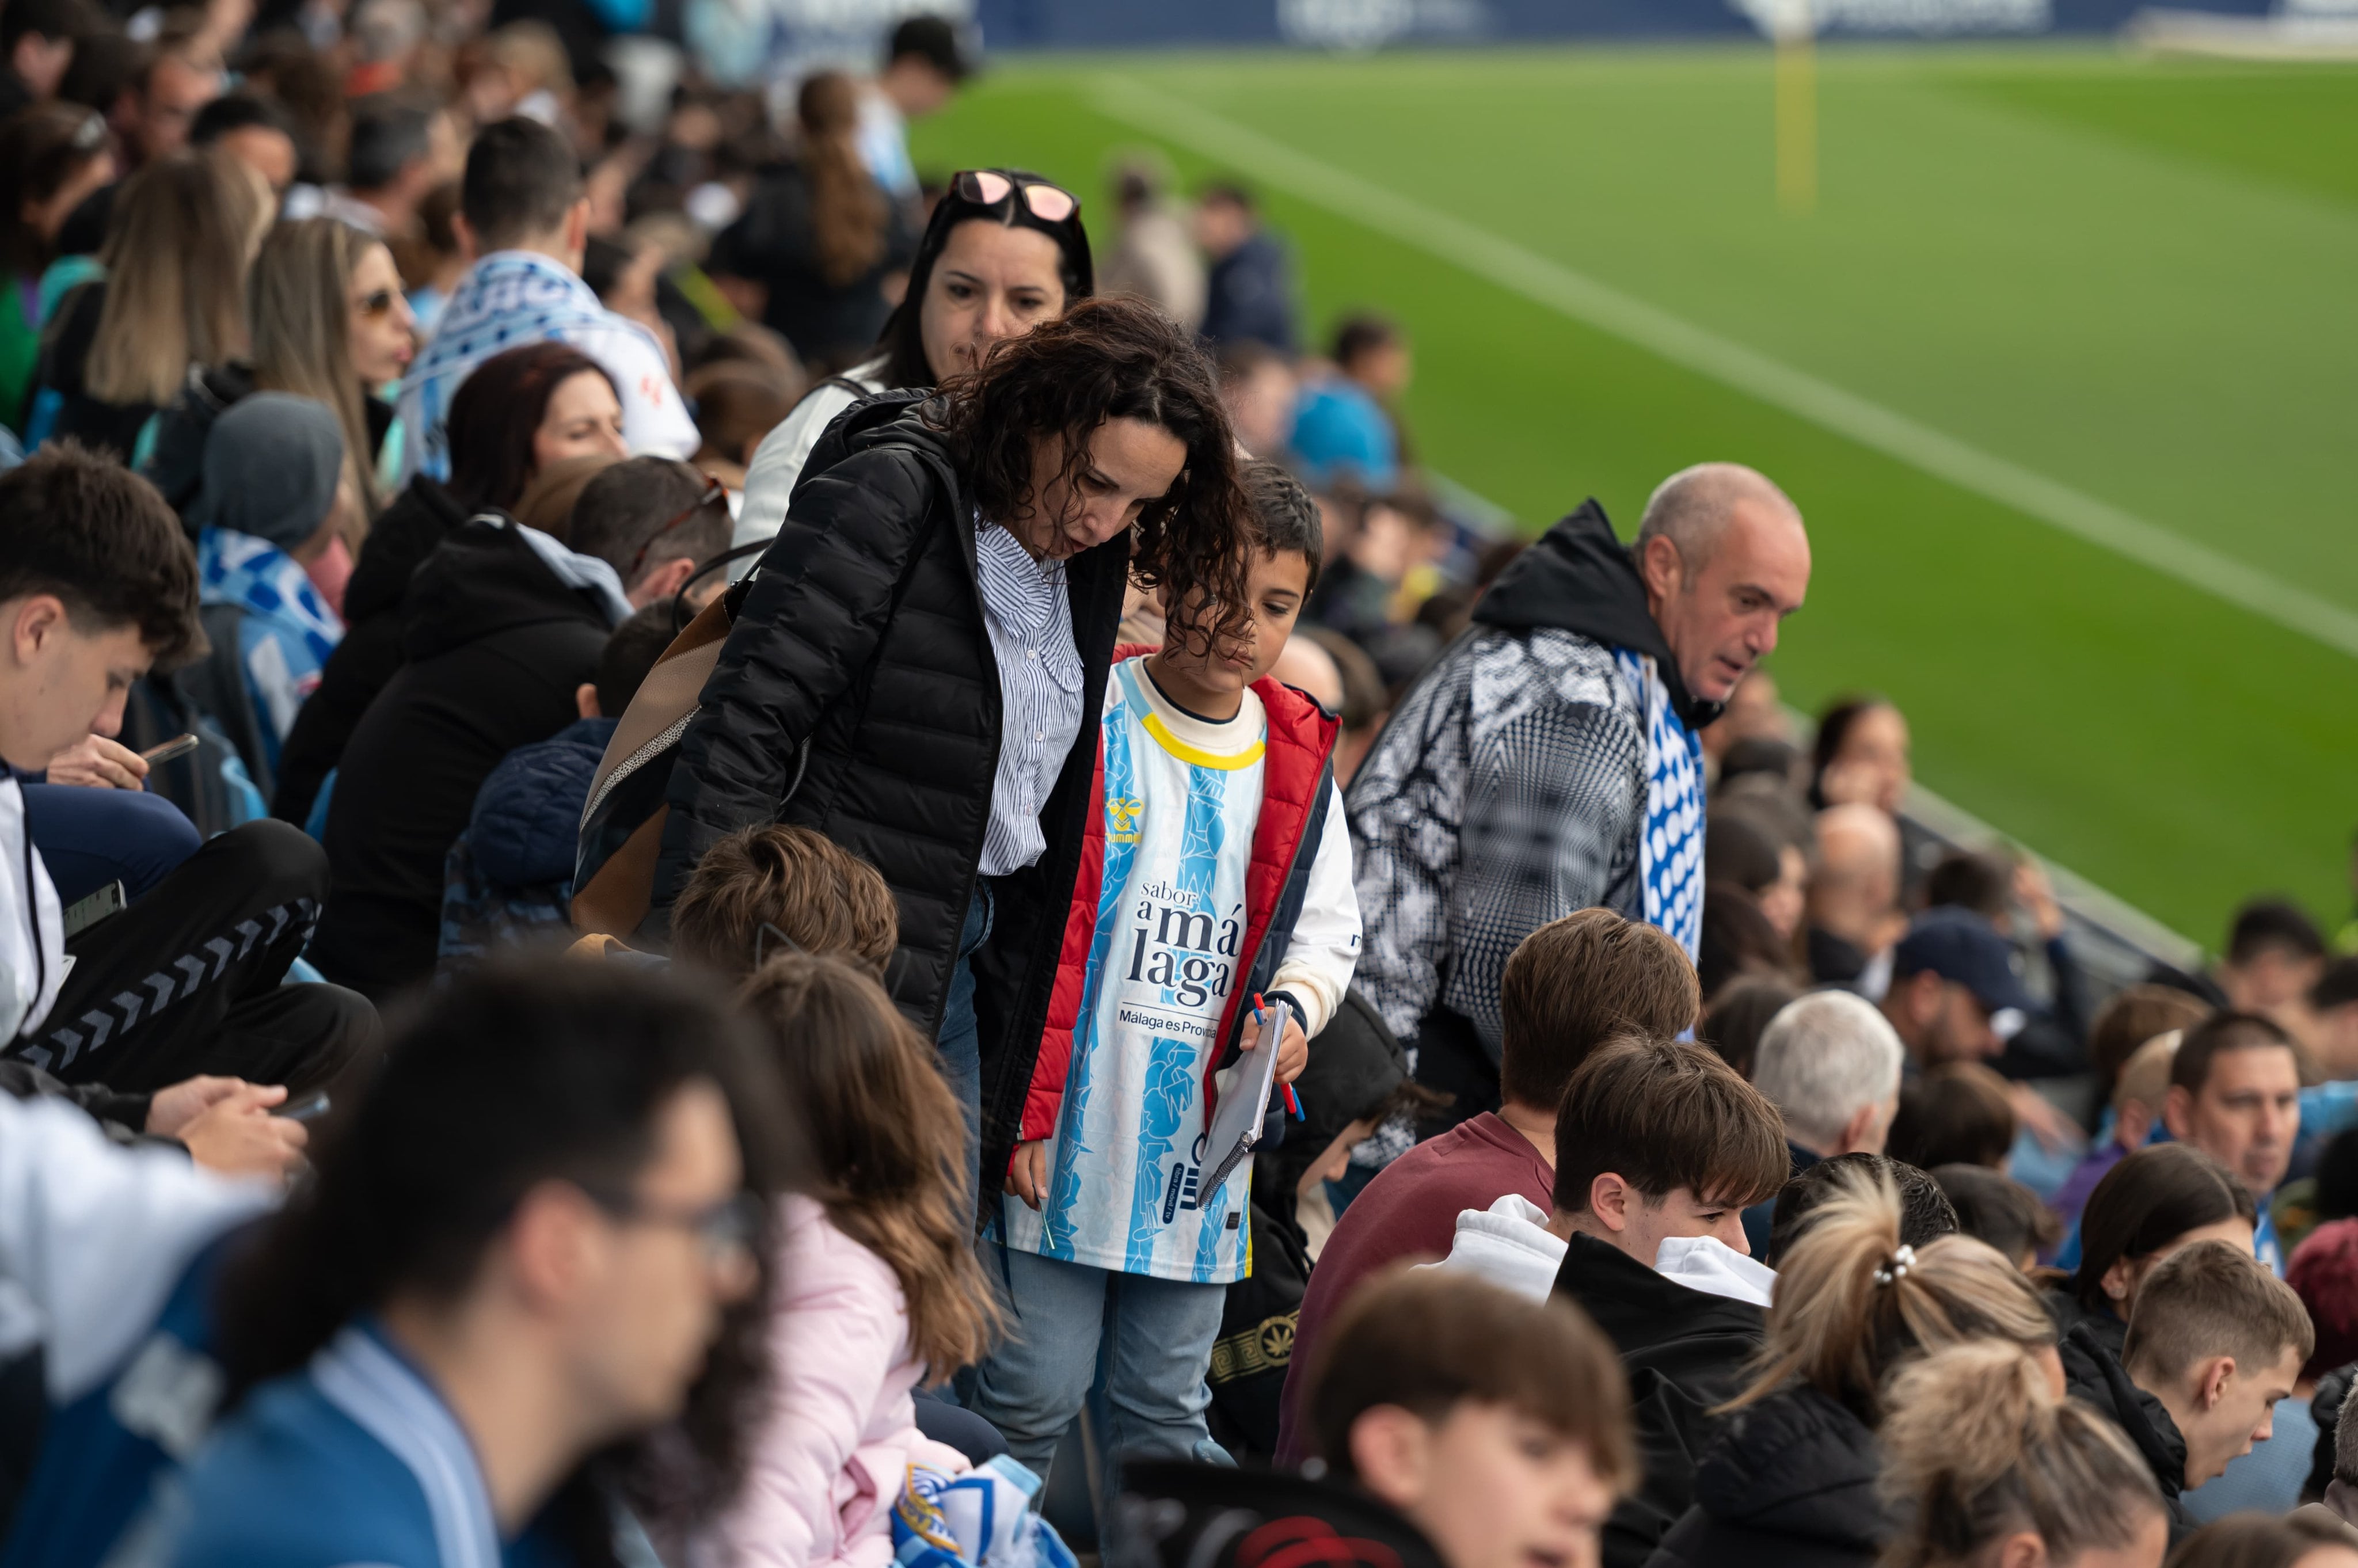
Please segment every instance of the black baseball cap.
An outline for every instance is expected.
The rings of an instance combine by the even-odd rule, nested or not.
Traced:
[[[1918,915],[1894,950],[1894,979],[1905,979],[1928,970],[1967,989],[1993,1019],[2008,1010],[2026,1014],[2039,1008],[2017,973],[2015,948],[1985,918],[1960,907],[1935,907]]]

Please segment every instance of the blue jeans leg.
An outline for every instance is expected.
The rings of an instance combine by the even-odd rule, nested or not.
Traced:
[[[942,1070],[959,1103],[965,1127],[968,1164],[968,1190],[970,1195],[979,1190],[979,1029],[975,1006],[975,985],[970,957],[989,936],[991,922],[991,898],[988,883],[979,879],[965,917],[936,1041]]]
[[[156,794],[87,786],[38,784],[23,786],[29,832],[56,885],[61,904],[70,905],[118,878],[124,883],[126,899],[137,900],[200,848],[202,837],[174,803]]]
[[[1044,1474],[1062,1434],[1080,1411],[1101,1371],[1104,1384],[1098,1438],[1107,1467],[1103,1497],[1114,1497],[1119,1460],[1127,1457],[1228,1460],[1208,1434],[1206,1371],[1223,1313],[1227,1286],[1171,1281],[1120,1273],[986,1243],[982,1257],[1009,1319],[1010,1336],[980,1364],[968,1406],[1001,1430],[1014,1457]]]

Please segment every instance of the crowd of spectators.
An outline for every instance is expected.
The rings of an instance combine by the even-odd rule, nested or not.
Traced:
[[[1907,718],[1871,694],[1793,714],[1763,665],[1812,581],[1805,502],[1751,467],[1703,460],[1665,478],[1627,530],[1589,500],[1531,540],[1502,536],[1421,461],[1402,413],[1415,362],[1402,327],[1363,309],[1306,332],[1293,254],[1249,188],[1126,156],[1101,197],[1012,165],[921,175],[905,136],[976,65],[957,27],[911,16],[867,70],[815,70],[774,100],[682,72],[653,99],[612,37],[676,27],[656,6],[390,0],[109,11],[88,0],[0,0],[0,1564],[841,1564],[848,1568],[1262,1568],[1279,1556],[1388,1568],[1680,1568],[1782,1563],[2075,1568],[2358,1568],[2358,959],[2280,898],[2237,910],[2214,966],[2098,972],[2035,859],[1944,840],[1913,816]]]

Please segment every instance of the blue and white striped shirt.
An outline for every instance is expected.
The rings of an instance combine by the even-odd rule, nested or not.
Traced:
[[[1045,849],[1039,816],[1078,734],[1083,715],[1083,669],[1073,634],[1064,562],[1036,561],[1011,532],[978,518],[976,542],[978,581],[1002,696],[1001,738],[979,871],[985,876],[1002,876],[1033,864]]]

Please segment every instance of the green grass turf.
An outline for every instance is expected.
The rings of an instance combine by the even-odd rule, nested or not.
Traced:
[[[1820,51],[1821,201],[1809,216],[1781,213],[1773,200],[1769,59],[1755,49],[1454,52],[1337,59],[1270,54],[1056,59],[1003,65],[915,137],[923,165],[1029,164],[1081,190],[1101,226],[1103,170],[1114,148],[1157,144],[1191,179],[1228,167],[1139,128],[1155,117],[1104,85],[1127,77],[1401,194],[2348,608],[2358,609],[2351,474],[2358,372],[2358,70],[2255,71],[2143,63],[2089,49],[1826,50]],[[2229,907],[2255,889],[2287,889],[2329,916],[2346,907],[2346,844],[2358,810],[2358,661],[1531,301],[1262,177],[1271,217],[1296,246],[1312,319],[1376,304],[1409,324],[1419,362],[1405,414],[1424,460],[1540,526],[1594,492],[1627,527],[1660,475],[1704,457],[1749,460],[1781,481],[1811,518],[1818,572],[1771,667],[1804,707],[1861,686],[1891,693],[1914,721],[1919,775],[1961,805],[2199,940],[2216,942]]]

